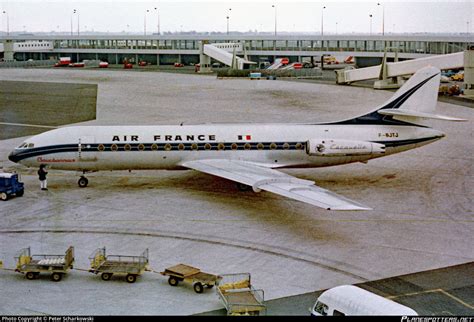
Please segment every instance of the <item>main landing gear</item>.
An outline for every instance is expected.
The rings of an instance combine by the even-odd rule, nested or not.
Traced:
[[[87,187],[88,183],[88,179],[84,176],[81,176],[79,180],[78,179],[78,183],[79,187],[83,188]]]
[[[248,185],[238,182],[236,182],[236,185],[239,190],[243,192],[251,191],[252,189],[252,187]]]

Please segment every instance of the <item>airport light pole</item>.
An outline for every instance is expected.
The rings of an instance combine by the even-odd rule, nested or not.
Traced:
[[[6,14],[7,28],[7,36],[9,36],[9,17],[8,12],[4,10],[3,13],[4,14]]]
[[[71,36],[73,36],[73,18],[74,14],[78,11],[75,9],[73,9],[73,11],[71,15],[70,25],[71,31]]]
[[[229,35],[229,21],[232,8],[229,8],[228,11],[228,15],[226,16],[227,22],[227,35]]]
[[[144,13],[144,36],[146,36],[146,17],[148,12],[149,12],[148,8]]]
[[[373,15],[371,14],[369,14],[370,22],[370,35],[372,35],[372,19]]]
[[[336,22],[336,36],[338,33],[338,22]]]
[[[384,5],[380,3],[377,3],[378,7],[380,5],[382,8],[383,13],[382,16],[382,34],[384,37],[384,10],[385,12],[384,7]]]
[[[323,44],[324,44],[323,40],[324,34],[324,9],[326,9],[326,8],[324,5],[321,10],[321,48],[323,48]]]
[[[156,10],[157,14],[157,34],[160,35],[160,10],[159,12],[158,8],[155,7],[154,10]]]
[[[274,35],[277,36],[277,8],[275,4],[271,6],[273,7],[271,8],[274,8]]]
[[[80,15],[79,17],[79,12],[77,9],[77,36],[79,36],[80,32],[80,26],[79,21]]]

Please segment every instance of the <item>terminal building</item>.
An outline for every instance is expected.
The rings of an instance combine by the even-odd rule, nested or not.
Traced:
[[[112,64],[121,64],[125,59],[132,62],[144,61],[156,65],[164,65],[178,63],[186,65],[200,63],[200,43],[241,43],[248,60],[257,63],[267,61],[271,63],[278,57],[287,57],[291,62],[317,60],[324,54],[355,57],[358,67],[380,64],[386,48],[398,52],[399,60],[419,58],[428,56],[454,53],[463,51],[474,45],[474,39],[468,35],[387,35],[383,36],[355,35],[250,35],[243,34],[235,35],[201,35],[197,34],[151,35],[147,36],[118,34],[98,35],[33,35],[6,36],[0,37],[0,58],[19,61],[36,60],[56,60],[60,57],[71,57],[72,61],[95,60],[107,61]]]

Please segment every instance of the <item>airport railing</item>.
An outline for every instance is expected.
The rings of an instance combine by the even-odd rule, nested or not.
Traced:
[[[0,68],[17,68],[22,67],[26,68],[31,67],[36,67],[53,66],[55,63],[55,61],[49,60],[36,60],[32,61],[24,61],[4,62],[0,62]]]

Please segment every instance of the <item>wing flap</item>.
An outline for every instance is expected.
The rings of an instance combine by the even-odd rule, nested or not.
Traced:
[[[329,210],[371,210],[371,209],[349,199],[315,185],[313,181],[299,179],[273,169],[260,166],[246,161],[213,159],[183,162],[181,166],[224,178],[251,186],[256,192],[264,190],[306,203]]]

